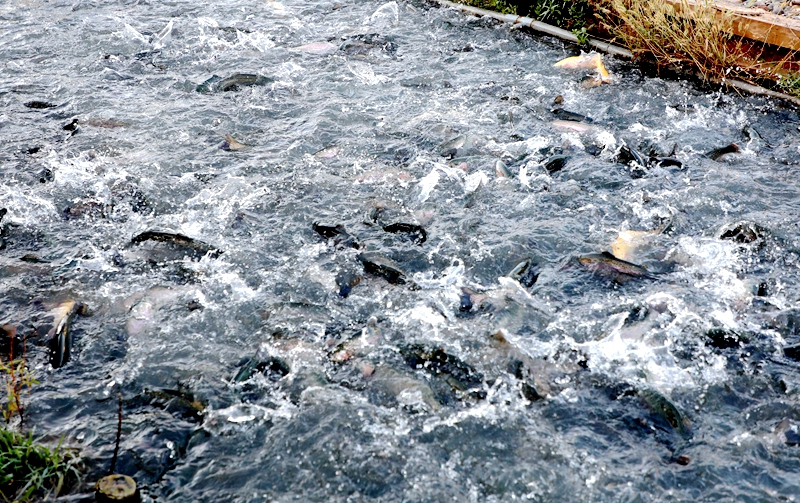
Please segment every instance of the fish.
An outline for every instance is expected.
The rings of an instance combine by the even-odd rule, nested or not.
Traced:
[[[740,244],[755,245],[756,248],[763,247],[768,234],[768,230],[753,222],[742,221],[737,223],[728,225],[722,228],[719,234],[719,239],[724,240],[730,240]]]
[[[571,130],[580,133],[584,133],[592,131],[596,129],[594,126],[580,122],[560,120],[555,120],[550,123],[554,126],[559,128]]]
[[[4,218],[8,211],[6,208],[0,208],[0,223],[2,223],[3,218]]]
[[[245,86],[266,85],[267,83],[274,82],[272,78],[262,76],[254,74],[246,74],[236,73],[224,79],[215,75],[196,87],[196,91],[201,93],[216,92],[238,91],[241,86]]]
[[[529,288],[535,284],[538,278],[540,270],[531,258],[526,258],[518,263],[506,276],[516,280],[524,287]]]
[[[680,435],[685,438],[691,437],[692,433],[691,423],[670,400],[660,393],[652,389],[647,388],[639,390],[638,394],[643,400],[652,414],[664,420],[675,431]]]
[[[289,374],[291,370],[288,364],[279,358],[272,356],[263,359],[258,353],[243,365],[237,373],[232,382],[235,384],[242,383],[247,381],[257,374],[263,374],[273,381],[277,381]]]
[[[150,41],[154,49],[158,50],[163,48],[171,39],[172,32],[174,24],[174,20],[170,20],[170,22],[161,30],[152,37]]]
[[[229,134],[225,134],[225,142],[219,147],[223,150],[228,151],[237,151],[242,149],[248,146],[239,142],[235,139]]]
[[[33,109],[45,109],[57,107],[58,105],[51,103],[43,101],[37,101],[33,101],[25,102],[24,105],[25,107]]]
[[[608,278],[617,283],[622,284],[636,278],[654,279],[653,275],[643,267],[618,258],[606,251],[600,253],[594,253],[583,255],[578,258],[579,263],[590,271],[600,276]]]
[[[141,244],[150,241],[161,242],[170,244],[174,248],[183,249],[186,256],[198,260],[204,256],[208,255],[212,258],[218,258],[223,252],[216,248],[201,241],[176,233],[150,230],[141,233],[133,237],[130,242],[133,245]]]
[[[566,69],[593,69],[597,71],[601,82],[606,83],[611,81],[610,75],[603,63],[602,55],[594,51],[587,54],[582,54],[579,56],[568,57],[555,63],[554,66]]]
[[[318,151],[313,154],[314,157],[319,158],[330,159],[335,157],[340,154],[341,149],[336,145],[332,145]]]
[[[457,136],[454,138],[443,143],[439,147],[439,153],[443,156],[451,159],[457,155],[459,149],[463,148],[467,141],[467,136],[462,134]]]
[[[514,178],[510,172],[505,164],[501,160],[497,160],[495,164],[495,172],[499,178]]]
[[[366,252],[358,255],[357,258],[363,265],[365,271],[373,275],[382,277],[392,284],[406,284],[408,281],[406,277],[406,273],[395,263],[387,257],[375,252]]]
[[[659,166],[664,167],[676,167],[682,169],[684,164],[679,160],[673,157],[655,157],[650,160]]]
[[[291,50],[310,54],[321,55],[327,55],[337,51],[339,47],[329,42],[313,42],[306,44],[291,48]]]
[[[556,108],[550,111],[559,119],[568,121],[583,122],[589,123],[594,122],[592,118],[586,116],[560,108]]]
[[[422,226],[416,224],[402,223],[394,223],[383,226],[383,231],[391,233],[400,233],[407,234],[411,241],[420,245],[427,240],[427,234],[425,230]]]
[[[336,248],[349,248],[360,249],[362,246],[358,239],[352,236],[347,232],[342,224],[333,225],[327,225],[316,222],[312,224],[312,229],[323,238],[327,240],[332,240],[333,244]]]
[[[464,392],[469,391],[480,396],[483,382],[483,376],[469,364],[437,347],[432,347],[420,344],[409,344],[399,348],[401,354],[405,359],[408,366],[413,369],[422,371],[430,375],[442,377],[449,386],[455,391]]]
[[[739,153],[740,149],[738,145],[734,143],[732,143],[724,147],[714,149],[708,152],[704,155],[712,160],[717,160],[723,156],[727,154],[735,153]]]
[[[653,237],[661,233],[660,229],[650,231],[632,231],[634,230],[619,231],[617,239],[612,243],[611,248],[613,256],[626,260],[630,259],[634,251],[641,246],[649,241]]]
[[[76,315],[85,315],[88,310],[85,304],[70,299],[59,304],[53,312],[55,325],[48,333],[50,353],[50,363],[55,368],[60,368],[68,362],[73,344],[73,336],[71,330],[71,324]]]
[[[338,273],[335,279],[336,284],[339,288],[338,295],[345,298],[349,295],[353,287],[357,286],[361,281],[361,275],[348,271],[343,271]]]
[[[561,170],[566,164],[566,163],[570,158],[570,156],[564,155],[554,155],[547,160],[544,165],[545,169],[551,174],[555,173]]]

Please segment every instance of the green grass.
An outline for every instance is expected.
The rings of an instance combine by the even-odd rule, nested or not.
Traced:
[[[800,72],[791,72],[785,75],[777,81],[777,86],[781,91],[785,93],[793,96],[800,97]]]
[[[31,433],[26,436],[0,427],[0,497],[4,501],[26,502],[50,494],[57,495],[72,483],[78,480],[77,458],[62,448],[61,444],[52,449],[35,442]]]
[[[454,0],[455,1],[467,5],[506,14],[517,14],[517,9],[514,5],[504,0]]]

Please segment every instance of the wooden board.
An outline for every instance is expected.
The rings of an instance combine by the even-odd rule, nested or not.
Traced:
[[[716,0],[713,5],[719,12],[720,19],[724,15],[732,15],[732,31],[734,35],[762,42],[792,50],[800,50],[800,20],[770,13],[761,9],[749,8],[722,0]],[[681,8],[684,1],[691,7],[701,4],[701,0],[665,0],[677,8]]]

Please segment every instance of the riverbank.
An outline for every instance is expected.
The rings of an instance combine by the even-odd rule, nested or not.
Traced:
[[[796,62],[796,51],[800,49],[800,19],[796,19],[796,6],[777,7],[767,3],[750,6],[733,2],[709,2],[690,0],[671,0],[667,2],[643,2],[636,0],[581,0],[574,2],[551,0],[520,1],[516,4],[503,0],[465,0],[460,3],[503,13],[524,16],[570,31],[583,46],[594,38],[625,47],[639,63],[653,67],[658,71],[699,76],[702,80],[723,82],[735,79],[796,98],[800,96],[800,68]]]

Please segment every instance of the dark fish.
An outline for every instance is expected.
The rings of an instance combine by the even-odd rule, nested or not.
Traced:
[[[734,143],[732,143],[726,146],[709,151],[704,155],[711,159],[716,161],[721,157],[727,154],[740,152],[739,146]]]
[[[601,253],[593,253],[585,255],[579,257],[579,263],[592,272],[600,276],[609,278],[617,283],[621,284],[636,278],[643,278],[652,279],[655,277],[643,267],[617,258],[609,252],[603,252]]]
[[[42,183],[50,182],[54,181],[54,175],[53,171],[48,168],[46,168],[41,172],[40,171],[40,176],[39,180],[41,184]]]
[[[62,129],[66,131],[75,132],[78,128],[78,122],[79,122],[77,118],[73,118],[71,122],[63,126]]]
[[[33,109],[45,109],[57,107],[58,105],[53,104],[48,102],[40,101],[31,101],[24,103],[25,107]]]
[[[691,423],[671,401],[655,390],[649,389],[644,389],[639,391],[639,395],[643,400],[653,415],[662,419],[675,431],[681,436],[686,438],[691,437],[692,433]]]
[[[96,218],[105,218],[111,208],[107,205],[93,201],[84,201],[65,208],[62,213],[67,220],[71,220],[83,217]]]
[[[212,258],[217,258],[224,252],[207,244],[181,234],[159,231],[146,231],[130,239],[132,244],[140,244],[149,241],[164,242],[188,252],[188,255],[195,259],[199,259],[208,254]]]
[[[399,347],[401,354],[405,359],[407,365],[413,369],[423,371],[433,376],[443,377],[446,383],[457,391],[475,391],[482,386],[483,376],[467,363],[439,348],[416,344]]]
[[[620,163],[627,164],[634,162],[644,168],[648,167],[648,162],[643,154],[627,145],[623,145],[620,149],[620,151],[617,158]]]
[[[675,158],[671,157],[656,157],[651,159],[653,162],[662,167],[676,167],[680,169],[683,167],[682,162]]]
[[[355,273],[347,271],[338,273],[335,279],[336,283],[339,288],[338,295],[345,298],[349,295],[353,287],[359,284],[361,280],[361,276]]]
[[[788,358],[792,359],[796,361],[800,361],[800,344],[794,344],[796,345],[786,346],[783,349],[784,355]]]
[[[85,304],[73,301],[65,301],[56,308],[55,328],[51,329],[48,335],[50,338],[48,343],[50,351],[50,363],[55,368],[60,368],[68,362],[73,344],[73,335],[71,329],[71,325],[75,316],[86,314],[87,310]]]
[[[416,224],[402,223],[398,222],[383,226],[383,231],[391,233],[400,233],[408,235],[411,241],[420,245],[427,240],[427,234],[425,230],[422,226]]]
[[[547,160],[544,165],[545,169],[551,174],[555,173],[561,170],[566,164],[570,157],[566,155],[554,155]]]
[[[237,373],[233,380],[233,383],[241,383],[250,379],[258,373],[265,375],[270,381],[277,381],[290,373],[290,367],[282,360],[276,357],[270,357],[263,359],[258,354],[246,362]]]
[[[5,208],[0,208],[0,223],[2,223],[2,221],[5,215],[7,214],[8,210]]]
[[[407,281],[405,272],[400,267],[387,257],[375,252],[366,252],[358,255],[357,258],[363,264],[365,271],[371,274],[382,277],[392,284],[406,284]]]
[[[229,151],[237,151],[243,149],[247,147],[247,145],[241,143],[234,138],[229,134],[225,134],[225,140],[220,147],[222,150]]]
[[[627,145],[623,145],[620,150],[617,158],[619,162],[623,163],[631,168],[631,176],[634,178],[640,178],[644,176],[649,166],[649,162],[642,153],[632,148]]]
[[[593,122],[593,119],[589,117],[573,112],[565,110],[562,108],[556,108],[551,111],[555,117],[561,120],[571,121],[576,122],[584,122],[589,123]]]
[[[524,287],[529,288],[535,284],[538,278],[540,270],[531,258],[526,258],[515,266],[507,275],[507,276],[516,280]]]
[[[459,149],[463,148],[467,142],[467,136],[462,134],[457,136],[454,138],[443,143],[439,147],[439,153],[444,157],[451,159],[458,155]]]
[[[161,390],[145,390],[144,394],[148,397],[150,405],[160,408],[170,413],[191,421],[202,421],[203,413],[205,409],[205,405],[194,397],[192,393],[182,390],[163,389]]]
[[[740,347],[742,338],[737,332],[722,328],[713,328],[705,332],[705,335],[708,341],[709,345],[718,349],[728,349]]]
[[[215,75],[210,78],[201,84],[197,86],[196,91],[201,93],[216,92],[238,91],[241,86],[247,86],[264,85],[268,83],[273,82],[272,78],[262,76],[254,74],[241,74],[237,73],[223,79]]]
[[[473,306],[472,296],[474,292],[467,288],[463,286],[460,301],[460,308],[459,308],[461,312],[466,313],[472,310]]]
[[[31,253],[28,253],[21,257],[20,260],[29,263],[49,263],[49,261],[41,258],[35,254]]]
[[[768,233],[767,230],[756,224],[749,222],[741,222],[725,227],[720,233],[719,238],[723,240],[730,240],[740,244],[750,244],[763,245]]]
[[[395,54],[398,48],[397,44],[386,38],[378,34],[361,34],[352,36],[341,44],[339,50],[350,55],[363,55],[375,50],[391,55]]]
[[[339,224],[334,226],[326,225],[315,222],[312,225],[313,230],[322,237],[328,240],[332,240],[335,247],[340,248],[348,247],[357,249],[361,249],[361,244],[358,239],[348,234],[343,225]]]

